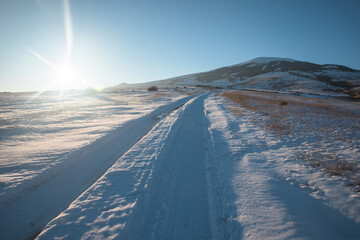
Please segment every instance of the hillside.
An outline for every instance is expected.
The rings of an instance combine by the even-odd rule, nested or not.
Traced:
[[[166,87],[185,86],[196,86],[196,85],[237,89],[256,89],[276,91],[311,93],[330,95],[359,97],[360,77],[360,71],[339,65],[329,64],[322,65],[285,58],[272,58],[265,57],[261,58],[256,58],[239,64],[220,68],[205,72],[186,75],[168,79],[138,84],[121,84],[111,88],[127,88],[146,87],[153,85]]]

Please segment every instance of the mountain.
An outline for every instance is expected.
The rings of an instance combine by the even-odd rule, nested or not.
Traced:
[[[275,91],[297,92],[308,93],[339,95],[339,96],[347,94],[353,96],[359,95],[360,85],[360,71],[339,65],[329,64],[321,65],[307,62],[284,58],[275,58],[263,57],[253,59],[239,64],[220,68],[205,72],[191,74],[163,80],[137,84],[118,85],[114,88],[129,87],[146,87],[153,85],[164,87],[187,86],[205,86],[235,89],[257,89]]]

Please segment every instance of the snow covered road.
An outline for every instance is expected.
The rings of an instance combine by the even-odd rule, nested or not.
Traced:
[[[145,137],[117,162],[104,176],[73,203],[65,212],[49,223],[39,238],[44,239],[52,239],[56,237],[64,237],[68,239],[84,237],[89,238],[152,239],[209,239],[211,234],[208,204],[208,189],[205,164],[203,105],[206,94],[188,103],[181,109],[161,122]]]
[[[203,122],[203,105],[205,96],[201,96],[188,105],[182,114],[173,125],[170,134],[166,140],[166,145],[156,160],[159,165],[154,171],[145,196],[139,203],[134,212],[137,217],[129,225],[134,227],[124,228],[124,238],[129,239],[149,239],[149,235],[153,239],[210,239],[210,227],[208,203],[205,161],[204,129]],[[139,221],[142,217],[143,221]]]

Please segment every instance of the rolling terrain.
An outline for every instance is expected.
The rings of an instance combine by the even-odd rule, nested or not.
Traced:
[[[268,129],[266,122],[267,117],[232,103],[217,93],[206,93],[195,95],[182,106],[163,119],[127,152],[119,158],[111,168],[97,181],[45,227],[37,239],[211,239],[356,239],[360,232],[360,196],[356,189],[349,187],[348,170],[343,170],[343,177],[328,174],[319,167],[313,167],[300,158],[302,153],[316,150],[318,133],[310,134],[300,131],[286,134]],[[333,140],[329,136],[323,144],[333,144],[335,149],[341,153],[337,157],[346,159],[359,166],[358,158],[359,150],[356,142],[350,144],[347,140]],[[359,106],[355,102],[349,110],[358,114]],[[240,116],[228,108],[235,107],[241,111]],[[327,152],[321,152],[325,158],[327,153],[331,154],[333,148],[328,148]],[[300,123],[302,128],[308,127],[311,123]],[[358,130],[352,138],[355,142],[359,135]],[[285,106],[278,111],[290,111]],[[347,132],[345,127],[336,130]],[[286,106],[291,109],[292,103]]]
[[[290,59],[282,58],[271,58],[265,57],[263,58],[256,58],[236,65],[220,68],[205,72],[198,73],[157,81],[140,84],[121,84],[113,87],[110,89],[123,88],[130,88],[147,87],[154,85],[164,87],[205,86],[216,87],[230,89],[251,89],[286,92],[301,93],[309,93],[323,95],[359,97],[360,81],[360,71],[339,65],[329,64],[322,65]]]
[[[34,97],[29,93],[1,93],[0,132],[0,239],[269,239],[356,239],[360,234],[360,158],[360,103],[356,101],[359,84],[359,71],[336,65],[320,65],[287,59],[271,58],[257,58],[241,64],[166,80],[130,85],[124,84],[89,94],[73,91],[65,92],[60,95],[50,92]],[[143,89],[155,85],[160,89],[154,92]]]

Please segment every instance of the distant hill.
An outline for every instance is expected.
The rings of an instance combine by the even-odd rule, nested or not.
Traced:
[[[234,89],[256,89],[276,91],[311,93],[337,95],[341,96],[346,94],[354,96],[359,95],[360,83],[360,71],[339,65],[329,64],[322,65],[285,58],[274,58],[264,57],[253,59],[239,64],[220,68],[205,72],[196,73],[163,80],[137,84],[120,84],[111,88],[136,88],[147,87],[151,85],[155,85],[159,87],[194,86],[198,85]]]

